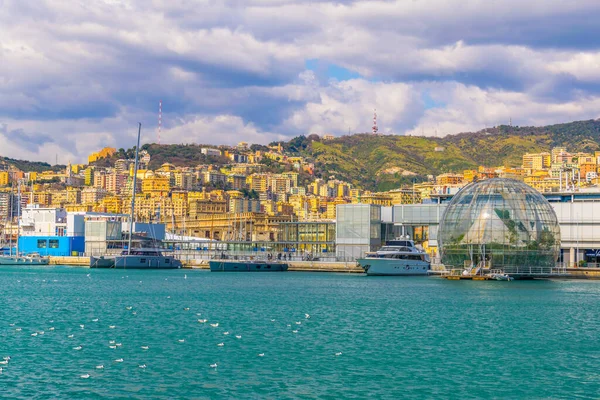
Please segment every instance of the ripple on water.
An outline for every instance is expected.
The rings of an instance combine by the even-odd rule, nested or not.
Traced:
[[[181,271],[135,271],[85,270],[63,267],[20,269],[1,268],[0,355],[13,357],[0,376],[6,398],[65,397],[89,398],[119,396],[168,399],[180,397],[237,398],[477,398],[494,397],[517,398],[552,398],[581,397],[600,391],[597,367],[600,357],[598,331],[600,283],[580,282],[514,282],[507,284],[484,282],[457,283],[428,278],[368,278],[363,276],[327,274],[213,274],[203,271],[186,271],[187,281]],[[210,323],[197,323],[199,314]],[[33,338],[29,333],[46,331]],[[218,329],[208,325],[219,322]]]

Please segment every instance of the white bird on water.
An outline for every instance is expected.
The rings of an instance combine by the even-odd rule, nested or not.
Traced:
[[[7,365],[9,362],[9,360],[2,360],[4,361],[0,361],[0,365]]]
[[[191,309],[189,307],[185,307],[184,310],[184,311],[188,311]]]
[[[85,328],[85,325],[84,324],[80,324],[80,328],[83,329]]]
[[[38,335],[38,334],[39,333],[35,332],[31,334],[31,336],[35,336],[34,337]]]
[[[2,360],[6,361],[10,361],[11,357],[10,356],[6,356],[2,358],[4,359]]]
[[[218,327],[219,325],[219,323],[211,323],[210,326],[213,327]]]
[[[73,338],[74,336],[75,335],[72,334],[68,335],[68,338]]]
[[[198,319],[198,323],[206,323],[207,321],[207,319]]]
[[[133,307],[132,306],[128,306],[127,305],[126,310],[132,310]]]
[[[109,344],[114,344],[117,342],[115,340],[111,340],[110,339]]]
[[[185,341],[185,339],[179,339],[178,342],[180,343],[184,343]]]
[[[110,345],[109,348],[114,349],[116,349],[118,347],[114,345]]]
[[[92,318],[92,322],[97,322],[100,320],[97,318],[93,319]]]
[[[298,330],[293,330],[292,333],[294,333],[294,334],[298,333]]]
[[[98,365],[94,368],[99,369],[104,369],[104,365]]]
[[[51,327],[47,330],[52,331],[56,330],[55,329],[54,327]]]
[[[308,319],[310,318],[310,315],[307,313],[305,313],[305,318]]]
[[[231,334],[227,331],[222,333],[224,334],[222,335],[227,335]]]
[[[222,347],[224,346],[224,343],[221,343],[217,344],[217,346]]]
[[[300,321],[295,322],[296,325],[301,325],[302,322]]]
[[[15,331],[19,331],[18,332],[23,330],[21,329],[23,328],[16,328]]]
[[[149,348],[149,346],[141,346],[141,349],[146,350],[150,349]]]
[[[123,358],[118,359],[114,360],[114,362],[120,363],[124,361]]]
[[[237,335],[235,336],[237,339],[241,339],[243,337],[241,335]]]
[[[3,372],[3,368],[0,367],[0,374],[4,373]]]
[[[218,366],[218,364],[216,363],[212,364],[210,364],[210,367],[213,368],[217,368]]]
[[[82,377],[80,378],[86,379],[90,378],[90,374],[84,374],[79,376]]]
[[[139,368],[140,368],[144,369],[148,367],[144,364],[140,365],[139,364]]]
[[[260,357],[264,357],[265,353],[259,353],[258,356]]]
[[[10,323],[9,325],[12,327],[16,326],[15,325],[15,323]]]
[[[116,326],[114,325],[110,325],[109,328],[111,329],[115,329]]]
[[[187,274],[184,274],[184,279],[187,279]]]
[[[74,347],[73,350],[79,350],[77,351],[82,350],[82,346],[76,346],[78,347]]]
[[[335,356],[341,356],[342,354],[342,352],[339,352],[335,353]]]

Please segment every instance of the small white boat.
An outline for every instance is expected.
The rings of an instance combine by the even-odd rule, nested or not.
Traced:
[[[495,273],[491,275],[491,277],[492,279],[500,281],[510,281],[514,280],[514,278],[504,273]]]

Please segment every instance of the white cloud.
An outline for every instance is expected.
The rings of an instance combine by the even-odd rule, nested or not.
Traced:
[[[597,117],[600,74],[600,24],[600,3],[594,0],[562,1],[530,0],[524,8],[522,0],[486,1],[439,0],[419,1],[350,0],[326,1],[274,0],[156,0],[36,1],[0,0],[0,120],[11,131],[59,139],[31,147],[12,139],[0,149],[0,154],[53,161],[58,145],[65,157],[81,160],[101,146],[129,147],[135,139],[135,123],[142,120],[147,141],[156,141],[157,100],[164,100],[164,140],[232,144],[243,140],[264,143],[302,133],[344,133],[350,131],[371,131],[373,108],[377,109],[382,133],[443,134],[479,129],[512,120],[516,125],[542,124]],[[305,71],[305,62],[311,58],[358,72],[362,77],[343,81],[327,80],[327,71]],[[437,104],[427,104],[424,93]]]

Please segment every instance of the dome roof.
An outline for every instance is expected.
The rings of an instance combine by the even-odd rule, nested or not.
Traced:
[[[481,265],[484,263],[492,268],[501,269],[508,273],[520,273],[526,269],[534,268],[539,273],[550,273],[558,257],[560,246],[560,229],[556,215],[550,203],[538,192],[524,183],[511,179],[494,178],[470,184],[455,195],[442,216],[438,233],[440,253],[444,264],[460,268],[467,264]]]

